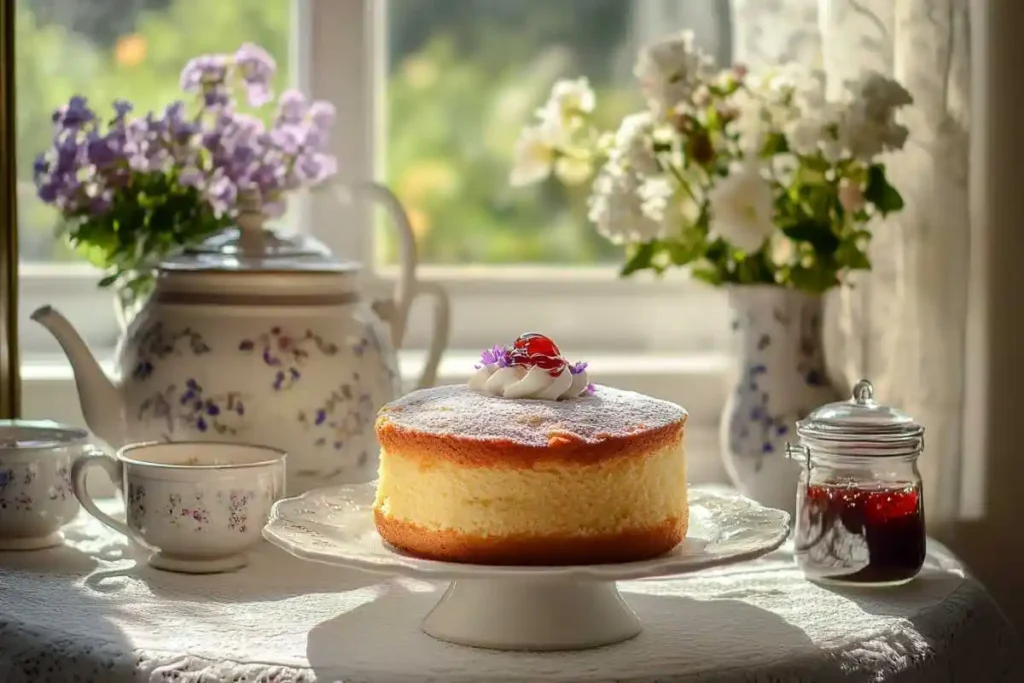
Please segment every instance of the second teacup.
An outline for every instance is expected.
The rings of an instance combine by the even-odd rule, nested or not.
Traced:
[[[83,507],[101,522],[153,551],[148,561],[156,568],[187,573],[210,573],[236,570],[247,564],[246,550],[259,541],[272,505],[284,491],[286,453],[270,447],[217,442],[137,443],[120,449],[115,457],[86,455],[77,459],[72,468],[72,486]],[[85,475],[91,465],[98,465],[107,471],[113,481],[122,483],[126,501],[126,523],[113,518],[100,510],[85,491]]]
[[[79,506],[72,491],[70,473],[72,459],[91,448],[88,433],[84,430],[47,421],[0,420],[0,550],[35,550],[59,545],[63,539],[60,528],[76,516]]]

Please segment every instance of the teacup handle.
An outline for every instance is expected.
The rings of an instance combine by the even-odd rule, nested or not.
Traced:
[[[86,476],[90,468],[95,465],[104,470],[115,484],[122,480],[123,472],[123,465],[121,461],[98,450],[90,450],[76,458],[72,465],[71,472],[71,481],[73,491],[83,508],[99,521],[116,532],[120,533],[137,542],[142,542],[132,529],[125,523],[100,510],[86,490]]]

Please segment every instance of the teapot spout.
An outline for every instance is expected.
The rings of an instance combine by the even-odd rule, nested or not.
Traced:
[[[66,318],[48,304],[31,313],[31,319],[45,327],[55,338],[62,348],[72,367],[82,411],[87,425],[93,433],[112,447],[119,447],[125,444],[125,425],[123,403],[119,389],[106,375],[85,342]]]

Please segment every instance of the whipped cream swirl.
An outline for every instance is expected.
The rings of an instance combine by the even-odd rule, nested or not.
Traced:
[[[583,362],[571,367],[567,362],[557,374],[538,366],[510,365],[502,366],[498,363],[485,363],[480,366],[469,380],[468,385],[471,389],[506,398],[519,399],[561,400],[577,397],[587,392],[589,385],[589,379]]]

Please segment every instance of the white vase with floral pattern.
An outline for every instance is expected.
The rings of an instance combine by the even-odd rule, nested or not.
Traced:
[[[759,503],[794,513],[799,466],[785,457],[785,443],[795,435],[795,423],[817,407],[840,398],[826,377],[822,335],[823,297],[784,287],[757,285],[731,287],[728,292],[737,346],[738,372],[723,411],[720,429],[721,450],[727,472],[739,490]]]

